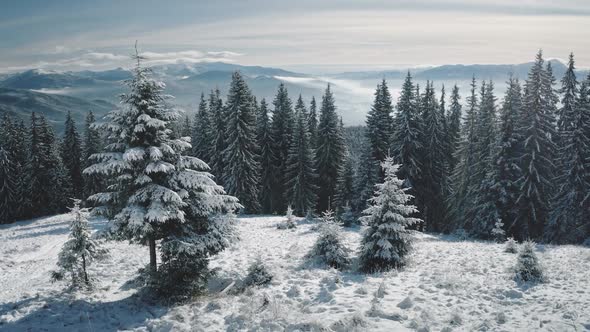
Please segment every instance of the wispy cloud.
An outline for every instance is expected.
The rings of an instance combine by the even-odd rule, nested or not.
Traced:
[[[38,61],[23,65],[0,67],[0,72],[13,72],[31,69],[72,70],[88,69],[91,70],[99,70],[120,67],[129,67],[131,63],[129,55],[119,54],[107,52],[86,51],[75,54],[68,54],[68,50],[64,47],[56,47],[55,50],[49,50],[47,54],[53,54],[56,59],[51,61]],[[194,50],[185,50],[187,51],[169,52],[142,52],[139,54],[145,58],[145,64],[150,66],[155,65],[182,63],[194,63],[224,61],[225,62],[235,62],[236,58],[243,55],[239,53],[226,51],[213,51],[205,52]]]

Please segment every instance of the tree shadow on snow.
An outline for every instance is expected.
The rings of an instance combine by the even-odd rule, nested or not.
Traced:
[[[69,233],[69,221],[62,221],[64,222],[54,223],[50,225],[41,225],[34,227],[29,227],[25,230],[26,229],[18,229],[18,231],[23,231],[22,234],[12,236],[12,237],[7,238],[13,240],[32,238],[49,235],[61,235]],[[46,230],[34,231],[30,231],[33,229],[44,229]],[[50,229],[46,228],[53,227]]]
[[[138,295],[134,295],[120,300],[108,302],[95,302],[84,299],[77,299],[67,292],[62,295],[47,297],[35,297],[8,303],[0,304],[0,317],[5,316],[0,321],[0,331],[117,331],[123,329],[131,329],[145,326],[149,320],[161,317],[167,313],[168,309],[162,306],[151,305]],[[8,321],[12,315],[18,315],[22,311],[28,311],[24,316],[12,321]]]

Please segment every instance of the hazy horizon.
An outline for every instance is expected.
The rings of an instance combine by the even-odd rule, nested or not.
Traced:
[[[306,0],[290,3],[261,0],[242,2],[218,1],[214,3],[191,2],[176,0],[163,3],[139,1],[116,2],[111,0],[96,1],[91,4],[66,0],[47,2],[32,1],[7,4],[0,15],[0,31],[4,40],[0,50],[0,72],[12,72],[35,68],[63,70],[100,70],[126,66],[135,41],[139,41],[140,48],[155,64],[221,61],[241,64],[275,67],[309,73],[376,70],[452,64],[516,64],[532,61],[538,49],[543,49],[546,58],[566,59],[570,52],[574,51],[579,68],[590,68],[590,45],[584,42],[590,29],[590,2],[579,0],[561,1],[558,5],[548,0],[527,0],[515,4],[507,0],[496,1],[492,4],[486,1],[447,0],[395,1],[372,0],[361,3],[345,0],[331,0],[318,3]]]

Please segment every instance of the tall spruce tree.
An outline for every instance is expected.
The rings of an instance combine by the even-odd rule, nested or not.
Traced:
[[[121,96],[123,108],[109,112],[102,127],[108,134],[109,144],[105,146],[105,151],[92,157],[97,161],[83,172],[90,174],[99,174],[116,180],[108,187],[107,191],[93,195],[90,199],[102,203],[94,211],[109,216],[109,229],[114,238],[128,240],[149,246],[150,268],[153,284],[160,293],[177,296],[190,296],[203,289],[208,273],[208,258],[227,247],[233,232],[231,223],[224,214],[240,207],[235,197],[226,195],[223,189],[214,182],[206,164],[198,158],[185,155],[192,148],[187,138],[170,138],[172,123],[179,117],[178,113],[168,106],[164,92],[164,84],[153,79],[150,70],[141,66],[141,57],[136,53],[137,64],[133,72],[133,77],[126,82],[130,92]],[[157,241],[160,241],[161,265],[157,267]]]
[[[458,162],[458,157],[456,151],[460,143],[461,137],[461,122],[462,106],[460,102],[459,88],[456,84],[453,88],[451,95],[451,102],[447,119],[447,131],[449,152],[448,153],[448,164],[449,174],[452,174]]]
[[[473,210],[473,226],[472,233],[478,237],[487,238],[493,238],[497,232],[512,235],[510,228],[515,224],[517,210],[516,201],[518,197],[518,187],[517,182],[521,173],[519,166],[520,146],[521,136],[518,130],[518,121],[522,108],[522,102],[521,89],[518,80],[510,77],[501,111],[498,137],[491,150],[491,163],[481,184],[475,202]],[[496,229],[499,225],[502,229]]]
[[[374,95],[374,102],[367,116],[365,134],[369,143],[369,147],[371,151],[372,164],[376,167],[374,174],[379,176],[371,180],[370,186],[382,181],[384,174],[381,169],[380,164],[390,153],[390,143],[392,138],[393,124],[393,119],[392,115],[393,109],[390,91],[384,78],[381,83],[377,85]]]
[[[497,141],[496,132],[496,122],[495,97],[493,91],[493,84],[491,81],[487,83],[482,81],[481,92],[481,103],[478,111],[476,128],[478,141],[476,147],[476,157],[471,186],[468,190],[468,197],[472,204],[466,214],[466,228],[473,234],[484,236],[489,235],[495,224],[497,219],[487,220],[487,218],[481,218],[481,214],[489,214],[479,210],[491,203],[489,198],[491,182],[490,176],[493,171],[493,156]]]
[[[76,128],[75,122],[71,116],[71,113],[68,111],[65,124],[65,131],[63,139],[61,143],[61,157],[71,185],[73,198],[81,198],[83,193],[84,186],[82,172],[82,153],[80,137]]]
[[[85,121],[82,151],[82,169],[84,169],[92,164],[91,156],[101,151],[102,147],[102,138],[100,132],[95,126],[96,119],[92,111],[89,111],[86,117]],[[83,193],[83,197],[86,198],[93,194],[101,191],[103,186],[104,185],[99,176],[82,174],[84,187]]]
[[[410,72],[408,72],[403,85],[397,105],[397,112],[395,120],[395,126],[393,142],[393,157],[395,162],[400,165],[398,172],[399,178],[403,180],[405,188],[411,188],[409,193],[413,194],[419,184],[422,172],[422,149],[421,140],[423,129],[423,124],[419,109],[419,95],[416,95],[420,89],[413,85]],[[421,201],[415,197],[415,205],[420,206]]]
[[[244,213],[256,213],[260,207],[258,199],[259,179],[259,167],[256,138],[256,121],[255,108],[250,90],[241,74],[237,71],[233,73],[226,104],[226,114],[227,118],[226,129],[226,148],[224,152],[224,164],[226,168],[223,179],[228,194],[236,196],[244,207]]]
[[[558,243],[580,243],[589,236],[590,224],[588,217],[588,211],[590,211],[590,97],[589,82],[585,80],[579,88],[575,73],[575,66],[573,54],[570,54],[568,68],[562,80],[562,97],[558,123],[558,137],[560,145],[557,162],[559,169],[556,179],[557,193],[554,199],[555,205],[551,213],[545,235],[546,240]]]
[[[444,195],[446,175],[446,152],[445,137],[444,118],[439,108],[435,95],[434,88],[432,83],[427,83],[424,93],[421,99],[421,106],[422,116],[424,123],[424,129],[420,138],[422,149],[422,165],[421,182],[416,194],[422,196],[423,207],[422,216],[427,228],[432,231],[439,231],[443,228],[441,224],[445,216],[445,199]]]
[[[353,204],[356,197],[354,178],[355,177],[354,170],[354,162],[347,148],[344,161],[339,171],[334,201],[334,205],[336,208],[336,212],[339,216],[345,212],[345,208],[349,207]]]
[[[211,90],[209,97],[209,110],[212,120],[212,137],[214,142],[212,146],[212,150],[210,157],[211,172],[215,177],[216,181],[221,185],[223,185],[223,176],[225,171],[225,167],[223,153],[226,147],[226,138],[225,140],[227,118],[225,112],[219,89]]]
[[[14,170],[12,161],[9,158],[8,152],[0,145],[0,224],[12,223],[15,220],[17,212],[14,207],[15,201],[15,191]]]
[[[6,208],[5,214],[11,216],[12,221],[22,219],[26,217],[28,212],[27,207],[27,203],[29,196],[26,171],[25,167],[27,163],[27,149],[26,142],[27,134],[23,122],[13,121],[5,112],[0,127],[0,147],[5,150],[8,164],[4,168],[9,170],[6,186],[11,188],[11,198]]]
[[[318,135],[317,131],[318,127],[317,104],[316,103],[315,97],[312,96],[311,103],[310,101],[309,121],[310,141],[314,149],[317,148]]]
[[[265,99],[262,99],[260,104],[259,111],[257,118],[257,139],[259,151],[260,173],[260,186],[259,195],[261,210],[262,213],[272,213],[273,211],[272,202],[273,166],[275,162],[273,152],[273,144],[271,132],[271,123],[268,114],[268,106]]]
[[[194,123],[192,128],[191,141],[193,149],[192,154],[198,158],[209,164],[213,158],[212,156],[215,152],[215,129],[212,122],[213,117],[209,110],[204,94],[202,92],[200,99],[198,110],[195,116]]]
[[[464,228],[466,220],[465,215],[471,209],[472,203],[469,196],[470,189],[475,187],[476,181],[474,176],[475,170],[473,166],[477,161],[477,123],[478,101],[476,91],[476,80],[473,76],[471,86],[471,93],[467,100],[468,108],[463,121],[461,132],[461,141],[456,151],[457,164],[453,172],[451,180],[452,189],[452,193],[449,199],[449,212],[450,220],[449,230],[452,229]]]
[[[293,137],[294,126],[295,118],[291,102],[285,85],[280,83],[277,93],[273,102],[274,108],[271,127],[271,136],[273,145],[274,165],[273,164],[272,202],[273,212],[282,213],[286,211],[287,203],[284,199],[286,194],[286,188],[287,160]]]
[[[324,211],[332,208],[332,203],[335,198],[338,173],[344,159],[345,148],[343,135],[341,130],[340,123],[336,110],[334,98],[329,85],[328,84],[323,97],[320,112],[320,117],[318,127],[318,144],[316,152],[316,158],[319,180],[318,207],[318,211]]]
[[[29,217],[35,217],[64,212],[67,204],[67,199],[71,192],[66,173],[61,161],[59,150],[53,130],[42,114],[38,115],[32,112],[31,119],[28,162],[26,166],[28,196],[30,197],[30,204],[27,208],[29,212]]]
[[[550,209],[551,197],[553,190],[555,147],[552,137],[555,137],[554,120],[555,101],[551,74],[543,67],[544,61],[540,50],[530,71],[525,85],[524,104],[524,109],[520,123],[523,134],[523,148],[520,160],[523,173],[519,180],[520,188],[520,194],[518,199],[519,207],[519,219],[514,232],[517,239],[539,239],[543,234],[544,226],[547,222]]]
[[[296,215],[303,216],[314,209],[317,202],[317,187],[315,186],[317,175],[315,170],[314,151],[311,145],[309,129],[308,128],[308,115],[303,102],[301,95],[300,95],[295,107],[295,112],[296,122],[292,141],[287,160],[286,187],[286,200],[293,209]]]

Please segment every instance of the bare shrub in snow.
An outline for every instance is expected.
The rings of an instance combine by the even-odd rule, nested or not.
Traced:
[[[350,262],[349,254],[349,250],[343,243],[341,232],[341,227],[339,223],[335,221],[332,210],[327,210],[323,215],[320,227],[320,234],[314,246],[308,256],[310,258],[317,259],[330,266],[339,269],[348,266]]]
[[[262,286],[268,284],[272,281],[273,275],[269,272],[267,268],[263,263],[261,259],[257,259],[248,269],[248,273],[244,281],[244,286]]]
[[[516,279],[520,281],[529,282],[540,282],[544,281],[544,278],[542,268],[534,251],[535,242],[527,241],[523,243],[523,244],[519,252],[516,266],[515,267]]]
[[[518,251],[518,244],[514,238],[511,237],[507,239],[505,247],[505,252],[510,253],[517,253]]]
[[[74,206],[71,210],[71,214],[74,218],[70,225],[70,233],[69,238],[63,246],[58,258],[57,266],[58,270],[52,272],[52,280],[62,280],[66,274],[71,275],[71,279],[73,286],[78,286],[82,285],[91,286],[91,280],[87,273],[87,268],[94,260],[102,258],[106,255],[106,250],[100,248],[98,242],[92,239],[88,225],[88,209],[80,207],[81,200],[74,200]]]

